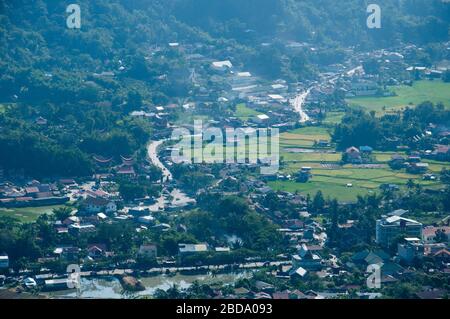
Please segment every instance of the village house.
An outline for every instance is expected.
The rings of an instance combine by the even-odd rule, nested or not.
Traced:
[[[389,166],[393,169],[402,169],[405,165],[406,159],[405,157],[401,155],[396,154],[391,156],[391,160],[389,162]]]
[[[212,69],[217,71],[224,72],[228,71],[229,70],[233,67],[233,64],[228,60],[224,60],[226,61],[216,61],[212,62]]]
[[[36,118],[35,120],[35,124],[40,125],[38,126],[43,126],[47,125],[48,122],[47,119],[44,118],[40,116],[41,117]]]
[[[58,247],[54,249],[53,254],[60,259],[68,261],[73,261],[78,260],[79,256],[80,250],[78,247],[66,246],[64,247]]]
[[[436,238],[436,234],[440,232],[442,232],[447,239],[447,242],[450,243],[450,227],[448,226],[436,227],[432,226],[428,226],[423,229],[423,240],[427,243],[434,243]]]
[[[415,174],[423,174],[427,172],[429,168],[429,164],[428,163],[418,162],[415,162],[411,163],[407,163],[406,166],[406,170],[408,173]]]
[[[157,258],[157,246],[153,244],[144,244],[139,247],[138,256],[146,258],[150,258],[153,259]]]
[[[179,254],[183,256],[199,253],[208,251],[208,244],[204,243],[202,244],[179,244]]]
[[[350,91],[347,95],[347,97],[360,96],[373,96],[377,94],[379,89],[379,87],[377,83],[373,81],[369,80],[359,79],[351,83]]]
[[[106,249],[106,245],[104,244],[90,244],[89,246],[88,244],[87,251],[88,257],[90,257],[92,259],[97,259],[105,257],[108,255],[109,255]]]
[[[354,147],[350,147],[348,148],[347,148],[343,156],[343,161],[347,163],[358,164],[362,163],[362,158],[361,153],[358,148]]]
[[[252,120],[256,123],[260,125],[264,125],[268,123],[270,119],[270,117],[268,115],[264,114],[259,114]]]
[[[0,269],[4,269],[9,268],[9,256],[7,254],[3,253],[4,254],[0,254]]]
[[[360,148],[359,149],[362,154],[368,155],[372,154],[373,150],[373,148],[369,146],[360,146]]]
[[[68,227],[70,233],[74,234],[75,235],[81,235],[95,232],[96,230],[96,229],[95,225],[91,224],[73,224]]]
[[[450,161],[450,146],[448,145],[435,145],[435,148],[431,154],[434,159],[438,161]]]
[[[403,243],[399,243],[397,249],[397,253],[400,259],[406,263],[410,263],[414,261],[415,259],[419,259],[423,258],[424,254],[424,246],[420,239],[418,238],[405,238],[405,242]]]
[[[94,197],[88,196],[84,202],[83,204],[85,208],[85,210],[89,213],[94,214],[102,212],[109,213],[113,213],[117,211],[117,206],[114,201],[111,201],[101,197]]]
[[[444,248],[433,254],[432,256],[435,260],[435,262],[444,264],[448,264],[450,261],[450,251],[446,248]]]
[[[302,244],[297,254],[292,256],[292,266],[291,275],[300,275],[302,278],[306,273],[308,271],[317,271],[323,268],[322,258],[317,254],[309,250],[306,244]]]

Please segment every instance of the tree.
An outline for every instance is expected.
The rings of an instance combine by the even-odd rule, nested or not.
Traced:
[[[319,190],[314,197],[312,203],[312,212],[317,213],[319,213],[323,211],[325,205],[325,201],[321,190]]]
[[[450,169],[443,168],[441,172],[440,180],[444,183],[446,184],[450,184]]]
[[[443,75],[442,77],[444,82],[449,83],[450,81],[450,70],[446,70]]]
[[[53,214],[57,220],[63,221],[69,217],[71,216],[72,210],[72,209],[66,206],[54,209],[53,210]]]
[[[409,190],[412,190],[415,186],[415,184],[413,180],[412,179],[408,179],[407,183],[406,185]]]

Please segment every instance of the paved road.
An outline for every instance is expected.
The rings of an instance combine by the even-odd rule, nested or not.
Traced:
[[[159,146],[163,144],[166,140],[160,140],[158,141],[151,141],[148,146],[148,155],[151,162],[156,166],[162,170],[162,173],[165,181],[171,181],[173,178],[172,173],[165,167],[163,163],[159,160],[157,150]]]
[[[306,100],[312,89],[311,87],[304,92],[295,97],[292,101],[291,99],[291,104],[294,108],[297,113],[299,114],[300,118],[299,122],[302,123],[307,122],[310,118],[303,109],[303,106]]]

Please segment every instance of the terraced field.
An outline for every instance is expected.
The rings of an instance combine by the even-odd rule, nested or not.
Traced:
[[[410,178],[416,183],[431,188],[440,187],[440,181],[424,181],[421,175],[408,174],[404,170],[394,171],[387,165],[394,152],[375,152],[374,168],[361,167],[350,165],[340,166],[341,154],[336,152],[331,148],[314,148],[314,141],[321,139],[330,140],[330,135],[325,127],[308,127],[281,134],[280,142],[284,165],[281,173],[293,175],[299,171],[302,167],[307,166],[312,168],[313,179],[306,183],[298,183],[294,181],[275,181],[269,182],[269,186],[276,190],[281,190],[293,192],[300,192],[312,195],[321,190],[325,196],[335,197],[342,201],[354,201],[357,196],[377,192],[381,184],[395,184],[404,188]],[[430,164],[430,173],[439,173],[444,167],[450,169],[450,163],[423,160]],[[348,187],[349,183],[353,186]]]

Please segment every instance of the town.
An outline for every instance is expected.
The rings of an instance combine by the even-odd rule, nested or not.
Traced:
[[[90,71],[80,71],[79,93],[72,95],[73,82],[53,84],[65,76],[55,71],[31,74],[34,78],[13,93],[8,103],[0,104],[0,149],[0,298],[303,299],[448,299],[450,288],[450,40],[427,45],[404,41],[383,49],[298,40],[293,36],[282,40],[269,37],[254,38],[252,29],[245,30],[245,44],[206,35],[194,28],[174,24],[189,35],[141,45],[132,52],[117,50],[109,52],[104,64],[94,66],[91,56],[102,56],[108,37],[92,40],[92,54],[79,57]],[[381,270],[374,286],[369,283],[374,265]],[[55,92],[38,105],[31,101],[46,95],[39,90]],[[246,49],[249,42],[254,51]]]

